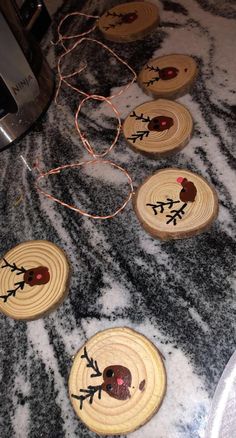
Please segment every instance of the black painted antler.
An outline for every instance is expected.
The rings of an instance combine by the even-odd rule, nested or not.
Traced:
[[[117,14],[116,12],[111,12],[107,11],[106,16],[110,16],[118,18],[121,18],[125,15],[121,13]]]
[[[157,201],[156,204],[153,204],[149,203],[145,205],[150,206],[151,206],[153,210],[155,215],[157,215],[157,210],[159,207],[160,211],[158,212],[163,213],[164,211],[164,209],[166,205],[169,209],[173,207],[173,204],[179,203],[181,201],[175,201],[169,198],[167,198],[167,202]]]
[[[160,77],[159,79],[159,76],[156,77],[146,82],[143,82],[143,84],[147,85],[147,87],[151,85],[155,82],[159,81]]]
[[[130,116],[131,117],[135,117],[136,120],[140,120],[144,122],[148,122],[147,123],[151,121],[150,117],[149,116],[145,117],[144,116],[142,112],[140,115],[140,116],[135,113],[135,112],[134,110]]]
[[[71,394],[72,397],[76,399],[80,400],[80,409],[82,409],[83,405],[83,401],[88,398],[89,398],[89,403],[92,404],[95,393],[98,392],[98,399],[101,399],[102,385],[94,386],[89,385],[87,389],[80,389],[80,392],[85,393],[85,395],[80,395],[80,396],[73,394]]]
[[[90,385],[85,389],[80,389],[80,392],[84,393],[84,395],[79,395],[71,394],[72,397],[76,399],[80,400],[80,409],[82,409],[83,405],[83,401],[89,398],[89,403],[92,404],[93,402],[94,395],[98,392],[98,398],[101,399],[102,385],[100,385],[94,386]],[[88,362],[86,366],[89,368],[92,368],[95,372],[95,374],[91,374],[90,378],[91,377],[98,377],[102,375],[98,367],[96,359],[95,362],[92,357],[90,359],[87,352],[86,347],[84,347],[84,352],[81,356],[82,359],[86,359],[87,363]]]
[[[150,71],[160,72],[158,71],[160,71],[159,67],[156,67],[147,65],[146,68],[147,69]]]
[[[170,215],[166,215],[166,217],[170,217],[170,219],[165,223],[168,224],[172,222],[173,222],[173,225],[176,225],[178,217],[181,220],[186,211],[184,211],[187,205],[187,203],[184,203],[180,208],[179,210],[173,210],[170,212],[174,214]]]
[[[139,138],[139,140],[143,140],[144,137],[148,137],[150,133],[150,131],[149,130],[146,130],[142,131],[136,131],[138,132],[134,134],[133,133],[131,137],[127,138],[127,139],[132,141],[134,144]]]
[[[127,138],[128,139],[132,141],[134,144],[139,138],[139,140],[143,140],[144,137],[148,137],[148,136],[150,132],[149,130],[145,130],[141,131],[136,131],[138,132],[134,134],[133,133],[131,137]],[[135,113],[135,111],[134,110],[130,116],[131,117],[135,117],[136,120],[140,120],[144,122],[149,123],[151,120],[149,116],[144,116],[142,112],[140,115],[139,115]]]
[[[0,295],[0,298],[4,300],[4,302],[6,302],[10,296],[14,296],[15,298],[15,295],[18,289],[19,289],[23,290],[25,283],[24,281],[21,281],[16,283],[13,285],[18,286],[14,289],[9,290],[8,289],[7,294],[3,295]]]
[[[153,78],[146,82],[143,82],[147,87],[153,84],[155,82],[160,80],[159,76],[157,76]],[[159,67],[156,67],[147,65],[146,68],[146,70],[157,72],[161,72],[160,71]]]
[[[4,302],[8,302],[7,301],[10,296],[14,296],[15,298],[16,293],[19,289],[23,290],[25,283],[25,281],[21,281],[14,284],[15,287],[16,285],[15,289],[9,289],[5,295],[0,295],[0,299],[3,299]],[[24,267],[18,268],[15,263],[11,264],[5,259],[3,258],[5,265],[1,266],[1,268],[5,268],[7,267],[11,268],[11,272],[18,271],[20,271],[15,275],[19,275],[22,274],[26,272],[26,270]]]
[[[95,362],[92,357],[90,359],[87,353],[86,347],[84,347],[84,352],[81,357],[81,358],[85,358],[87,361],[88,362],[87,365],[88,368],[92,368],[95,372],[97,374],[91,374],[90,378],[91,377],[98,377],[102,375],[98,367],[96,359]]]
[[[11,268],[11,272],[18,271],[20,271],[15,275],[19,275],[26,272],[26,269],[22,267],[20,268],[17,267],[15,263],[11,264],[8,262],[7,261],[7,260],[3,258],[3,259],[5,263],[6,264],[2,266],[2,268],[9,267]]]
[[[119,13],[121,14],[117,14],[116,12],[111,13],[108,11],[106,15],[106,16],[110,16],[114,18],[118,18],[121,20],[117,22],[116,22],[112,24],[112,23],[105,27],[104,28],[106,31],[117,26],[117,25],[121,25],[122,23],[122,19],[124,15],[125,14]]]

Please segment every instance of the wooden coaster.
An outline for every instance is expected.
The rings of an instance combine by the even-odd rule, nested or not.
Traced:
[[[218,199],[215,191],[204,178],[185,169],[169,168],[159,171],[147,179],[139,188],[134,200],[134,208],[139,220],[146,231],[155,237],[162,239],[176,239],[188,237],[199,234],[208,229],[218,214]]]
[[[177,54],[173,54],[153,59],[151,59],[142,69],[138,77],[138,82],[140,86],[146,94],[153,96],[156,98],[160,97],[174,99],[179,97],[189,92],[190,89],[197,76],[198,69],[195,60],[191,57],[187,55]]]
[[[144,424],[156,413],[160,406],[166,390],[166,375],[161,356],[155,346],[144,336],[128,328],[113,328],[98,333],[94,336],[80,349],[74,360],[69,379],[69,391],[71,401],[76,413],[89,429],[100,435],[109,435],[126,434],[138,428]]]
[[[152,158],[157,158],[161,156],[176,152],[184,148],[189,141],[193,130],[193,123],[191,115],[187,109],[181,104],[169,100],[159,99],[158,100],[147,102],[135,108],[124,121],[123,128],[123,133],[130,146],[136,151],[142,152]]]
[[[136,2],[125,3],[114,7],[101,16],[98,22],[98,27],[106,39],[117,42],[131,42],[142,38],[155,29],[159,23],[159,11],[156,5],[152,4],[154,3],[138,1]]]
[[[0,310],[6,315],[18,320],[32,320],[37,319],[51,312],[62,302],[66,295],[69,272],[69,265],[66,257],[63,251],[57,246],[49,241],[39,240],[35,240],[22,243],[11,249],[0,261]]]

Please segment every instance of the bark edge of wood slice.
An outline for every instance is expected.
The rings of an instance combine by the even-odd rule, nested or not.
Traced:
[[[183,54],[169,54],[156,58],[150,59],[142,68],[138,76],[138,84],[146,94],[155,98],[159,98],[176,99],[190,92],[190,91],[193,86],[198,74],[198,69],[197,64],[193,57]],[[160,72],[156,71],[157,67],[160,69]],[[170,77],[167,80],[169,73]]]
[[[125,3],[115,6],[104,13],[98,20],[98,28],[106,39],[111,41],[123,43],[127,42],[132,42],[143,38],[153,31],[159,24],[160,19],[159,16],[159,10],[157,6],[150,2],[137,1],[135,2]],[[122,17],[126,16],[126,22],[122,21]],[[112,14],[117,14],[117,16],[112,16]],[[119,13],[121,16],[119,19]],[[120,25],[119,22],[123,22]]]
[[[17,289],[14,294],[9,296],[5,302],[3,297],[0,300],[0,311],[6,315],[16,320],[34,320],[46,316],[57,308],[67,296],[70,276],[70,264],[64,251],[58,246],[50,241],[42,240],[33,240],[23,242],[10,249],[0,260],[0,266],[1,296],[6,296],[9,291]],[[3,267],[5,264],[4,258],[10,266]]]
[[[193,121],[192,116],[188,109],[183,105],[177,102],[166,99],[157,99],[142,104],[134,108],[126,118],[123,123],[123,133],[126,140],[131,149],[151,158],[156,159],[171,155],[178,152],[184,148],[189,142],[193,133]],[[167,129],[158,130],[155,126],[156,123],[166,123]]]
[[[143,335],[127,327],[117,327],[98,332],[87,341],[76,354],[71,368],[68,385],[69,389],[69,396],[74,409],[82,422],[92,431],[101,435],[116,435],[129,433],[137,429],[149,421],[154,414],[159,410],[166,391],[166,373],[161,354],[153,343]],[[130,395],[127,399],[118,399],[111,396],[102,389],[100,400],[96,393],[91,405],[87,399],[83,401],[82,409],[80,409],[80,401],[71,395],[85,394],[79,390],[86,388],[90,385],[105,385],[107,378],[103,376],[103,371],[116,365],[121,365],[131,372],[131,383],[129,387]],[[84,354],[84,346],[88,356],[96,363],[102,375],[98,377],[91,377],[93,370],[87,367],[85,359],[80,357]],[[116,371],[113,378],[117,378]]]
[[[217,193],[212,185],[200,175],[192,172],[187,169],[175,168],[166,168],[160,170],[148,177],[144,181],[138,188],[133,199],[133,207],[139,221],[142,226],[152,237],[164,240],[179,239],[188,238],[202,233],[209,230],[213,222],[217,218],[219,207]],[[174,227],[173,223],[165,223],[171,218],[167,215],[173,216],[171,211],[182,206],[179,194],[182,188],[176,180],[180,177],[185,178],[195,184],[197,192],[194,202],[188,202],[184,213],[182,217]],[[164,206],[165,210],[161,213],[158,209],[156,216],[152,207],[145,205],[149,203],[155,205],[159,202],[168,202],[168,198],[175,201],[179,200],[179,204],[174,204],[171,208]]]

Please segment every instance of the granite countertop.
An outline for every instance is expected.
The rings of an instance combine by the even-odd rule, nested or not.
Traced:
[[[162,242],[151,237],[141,228],[130,202],[122,214],[112,220],[98,221],[83,217],[39,195],[34,186],[36,170],[29,171],[22,161],[21,154],[31,167],[37,157],[43,170],[88,158],[75,130],[73,116],[79,102],[79,96],[67,88],[61,90],[58,107],[54,102],[28,135],[1,154],[0,165],[0,256],[4,255],[14,245],[29,239],[48,239],[62,247],[66,252],[73,268],[68,297],[60,307],[48,317],[32,322],[17,322],[0,314],[1,340],[0,381],[1,407],[0,434],[2,438],[27,438],[96,437],[77,418],[69,401],[67,382],[73,356],[85,341],[98,331],[109,327],[128,326],[148,336],[164,355],[168,381],[167,392],[160,411],[144,426],[129,436],[133,438],[199,438],[204,436],[204,430],[212,396],[223,369],[235,349],[235,221],[236,217],[235,130],[235,23],[236,13],[232,1],[182,0],[175,2],[164,0],[156,3],[160,6],[161,26],[144,40],[126,44],[107,43],[137,71],[152,57],[172,53],[183,53],[193,55],[199,66],[198,80],[191,92],[178,100],[189,108],[194,118],[194,136],[184,150],[169,158],[153,161],[131,151],[122,135],[109,158],[127,169],[132,176],[136,187],[149,175],[164,167],[176,166],[198,172],[214,185],[219,197],[220,208],[218,218],[208,232],[185,240]],[[116,172],[97,168],[94,174],[76,171],[54,176],[45,182],[48,191],[70,203],[80,202],[86,210],[102,212],[115,208],[127,194],[127,186]],[[104,52],[89,44],[74,54],[65,67],[69,69],[82,59],[88,59],[89,69],[81,76],[80,84],[83,89],[107,95],[127,83],[129,76],[125,68],[114,64],[115,73],[111,74]],[[112,141],[115,123],[107,104],[92,102],[83,108],[80,121],[82,129],[89,129],[91,139],[100,151]],[[80,9],[98,15],[121,1],[111,0],[96,2],[71,0],[55,15],[53,25],[43,44],[45,54],[54,70],[60,49],[50,44],[50,40],[56,37],[56,24],[66,12]],[[123,119],[136,105],[150,100],[135,83],[130,89],[115,101]],[[72,32],[76,27],[75,22],[67,24]],[[97,30],[93,35],[104,41]],[[21,202],[15,202],[22,196]]]

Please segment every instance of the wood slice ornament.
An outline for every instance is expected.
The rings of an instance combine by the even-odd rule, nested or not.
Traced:
[[[69,265],[65,253],[56,245],[48,241],[40,240],[29,241],[24,242],[11,249],[0,261],[0,311],[16,320],[32,320],[37,319],[51,312],[62,302],[66,295],[69,276]]]
[[[147,179],[139,188],[135,196],[134,203],[134,208],[138,218],[145,230],[153,236],[162,239],[177,239],[184,238],[199,234],[208,229],[218,214],[218,199],[215,191],[204,178],[185,169],[168,168],[159,171]]]
[[[98,27],[106,39],[117,42],[131,42],[140,39],[144,37],[156,28],[159,23],[159,10],[155,4],[148,2],[137,1],[137,2],[124,3],[114,7],[101,16],[101,17],[98,21]]]
[[[101,435],[109,435],[126,434],[135,430],[147,422],[159,409],[166,390],[166,374],[161,355],[153,344],[144,336],[128,328],[113,328],[98,333],[89,340],[80,350],[75,357],[69,377],[69,391],[71,401],[76,413],[89,429]]]
[[[190,112],[182,105],[176,102],[164,99],[157,100],[148,102],[140,105],[133,110],[125,120],[123,126],[123,132],[126,139],[129,144],[135,152],[140,152],[152,158],[158,158],[178,151],[184,148],[189,141],[191,137],[193,129],[193,121]]]
[[[143,67],[138,77],[138,83],[145,93],[154,97],[157,98],[161,97],[171,99],[175,99],[189,92],[197,76],[198,71],[196,62],[191,56],[180,54],[172,54],[152,59]]]

